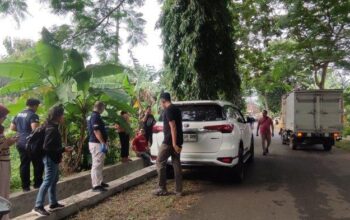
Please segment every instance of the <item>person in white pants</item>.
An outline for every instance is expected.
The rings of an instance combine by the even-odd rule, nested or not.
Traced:
[[[92,185],[92,190],[95,192],[103,192],[108,190],[106,188],[110,186],[103,182],[103,168],[104,164],[105,156],[108,150],[107,142],[108,138],[105,124],[102,119],[101,116],[105,109],[105,104],[99,101],[94,104],[94,109],[88,122],[89,134],[89,149],[92,156],[92,167],[91,171]]]

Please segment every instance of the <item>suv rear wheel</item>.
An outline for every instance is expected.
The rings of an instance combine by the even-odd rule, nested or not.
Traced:
[[[249,163],[253,163],[254,161],[254,138],[253,135],[251,139],[250,152],[249,150],[250,155],[249,159],[246,161]]]
[[[233,172],[234,181],[238,183],[239,183],[243,182],[244,178],[244,159],[243,148],[242,143],[239,150],[238,159],[238,164],[232,169],[234,169]]]

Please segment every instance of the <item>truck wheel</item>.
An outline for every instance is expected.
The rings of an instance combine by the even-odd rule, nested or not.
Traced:
[[[240,147],[239,152],[238,164],[233,168],[233,180],[237,183],[242,183],[244,179],[244,162],[243,149],[244,148]]]
[[[324,143],[326,144],[323,144],[324,150],[327,151],[331,151],[332,149],[332,145],[328,143]]]
[[[254,161],[254,139],[253,136],[251,140],[250,151],[250,156],[247,162],[249,163],[253,163]]]
[[[284,135],[281,136],[282,142],[283,145],[288,145],[288,143]]]
[[[294,138],[292,137],[291,136],[289,143],[290,147],[294,150],[297,150],[298,145]]]

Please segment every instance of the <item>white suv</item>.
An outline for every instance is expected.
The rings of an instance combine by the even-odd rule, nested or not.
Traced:
[[[244,177],[244,163],[254,161],[254,140],[250,124],[243,116],[239,109],[229,102],[217,101],[187,101],[183,102],[173,102],[182,112],[184,141],[183,148],[181,155],[181,162],[183,166],[220,166],[233,168],[234,172],[234,176],[238,181],[242,181]],[[155,163],[157,158],[159,148],[163,141],[163,123],[161,118],[153,128],[153,144],[151,148],[152,162]],[[168,163],[171,164],[171,159]]]

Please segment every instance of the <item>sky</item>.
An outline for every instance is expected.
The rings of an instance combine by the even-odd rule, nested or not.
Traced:
[[[40,33],[43,27],[49,28],[54,25],[70,24],[70,16],[57,16],[50,13],[50,8],[46,5],[40,4],[38,0],[27,0],[29,14],[25,20],[20,23],[20,27],[11,17],[0,17],[0,27],[2,31],[0,33],[0,57],[6,55],[6,51],[2,43],[5,38],[7,37],[23,39],[31,39],[35,41],[40,39]],[[149,65],[153,66],[158,70],[162,68],[163,53],[161,46],[160,30],[155,28],[155,26],[160,14],[161,7],[156,0],[146,0],[144,6],[137,10],[144,14],[144,18],[147,22],[144,29],[146,36],[147,45],[140,45],[133,49],[133,53],[142,65]],[[128,45],[124,44],[120,51],[120,59],[123,64],[131,65],[131,61],[128,52]],[[125,39],[126,34],[121,29],[121,36]],[[92,62],[96,62],[98,60],[93,56]]]

